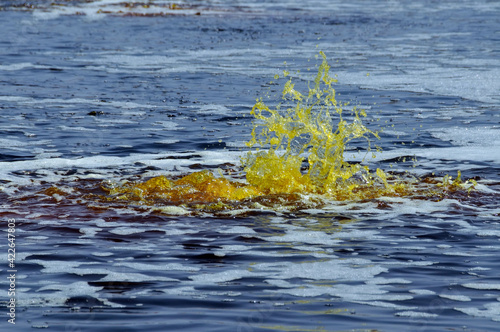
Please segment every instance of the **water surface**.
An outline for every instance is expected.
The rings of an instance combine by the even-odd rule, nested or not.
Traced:
[[[500,284],[496,254],[500,247],[500,157],[499,3],[487,1],[452,2],[372,1],[319,1],[227,2],[219,1],[185,2],[153,1],[148,4],[114,1],[69,1],[58,7],[47,0],[29,9],[22,0],[2,3],[0,45],[0,197],[2,222],[16,218],[17,330],[44,328],[56,331],[341,331],[433,331],[437,330],[494,331],[500,319]],[[283,82],[273,78],[286,70],[302,88],[314,77],[320,62],[315,56],[324,51],[339,81],[335,86],[339,99],[367,110],[366,126],[383,130],[377,143],[384,150],[366,161],[372,170],[407,171],[416,176],[455,174],[478,181],[476,192],[426,200],[401,197],[351,202],[330,202],[317,208],[249,210],[236,216],[229,214],[182,216],[117,204],[104,206],[74,193],[95,193],[105,181],[139,180],[161,175],[174,177],[205,169],[230,172],[241,180],[240,156],[246,152],[252,126],[250,110],[259,96],[271,104],[278,102]],[[352,159],[359,161],[358,146],[351,146]],[[2,255],[2,276],[7,274],[6,255]],[[42,190],[56,186],[62,191],[48,194]],[[13,329],[4,315],[0,325]],[[7,232],[0,245],[7,252]],[[8,289],[6,278],[2,278],[1,287]]]

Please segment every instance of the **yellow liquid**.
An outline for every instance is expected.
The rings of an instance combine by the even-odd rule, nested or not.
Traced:
[[[378,138],[378,134],[364,126],[361,119],[366,113],[355,108],[352,112],[353,119],[350,123],[344,119],[342,105],[336,101],[336,92],[332,85],[336,80],[329,75],[329,67],[325,54],[321,52],[323,59],[314,82],[314,87],[305,95],[296,90],[291,79],[285,84],[282,98],[296,104],[284,110],[268,108],[260,99],[254,106],[251,113],[256,118],[252,132],[252,138],[248,145],[267,149],[254,153],[249,153],[243,160],[248,182],[266,193],[272,194],[281,193],[318,193],[338,200],[361,199],[374,194],[361,189],[368,186],[372,191],[390,193],[400,188],[389,184],[383,171],[377,169],[377,178],[370,175],[368,167],[346,162],[344,155],[348,143],[354,139],[365,139],[370,151],[370,137]],[[307,156],[308,172],[302,172],[302,163]]]
[[[241,159],[246,175],[246,183],[241,183],[206,171],[196,172],[175,180],[162,176],[155,177],[143,182],[131,182],[124,185],[103,188],[108,192],[106,200],[130,201],[148,205],[165,205],[187,206],[191,209],[215,211],[241,208],[263,204],[276,207],[281,204],[301,206],[300,198],[306,195],[333,200],[365,200],[385,196],[411,196],[442,195],[444,191],[463,188],[459,175],[454,182],[447,176],[442,182],[430,181],[422,182],[413,178],[400,179],[390,176],[380,169],[371,172],[367,165],[347,162],[344,157],[347,146],[353,140],[366,140],[367,151],[371,151],[369,139],[378,138],[378,133],[367,128],[362,120],[366,115],[365,111],[354,108],[350,113],[351,121],[346,121],[342,106],[336,99],[336,94],[333,84],[337,81],[328,74],[330,68],[324,53],[320,52],[323,59],[315,79],[307,94],[303,94],[295,89],[291,78],[286,82],[282,94],[283,100],[292,105],[284,109],[268,107],[260,98],[253,107],[251,113],[255,117],[251,140],[246,144],[253,149]]]

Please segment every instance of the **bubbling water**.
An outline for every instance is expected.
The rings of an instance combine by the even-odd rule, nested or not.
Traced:
[[[247,182],[240,182],[222,175],[217,176],[208,171],[195,172],[175,180],[162,176],[155,177],[143,182],[130,182],[120,185],[102,186],[107,193],[104,199],[108,201],[136,202],[142,205],[156,206],[168,205],[189,207],[191,211],[209,211],[232,210],[265,205],[276,209],[283,205],[291,206],[320,205],[325,199],[341,201],[367,200],[385,196],[442,197],[448,192],[473,188],[473,182],[462,182],[459,175],[454,181],[448,175],[441,181],[430,179],[418,179],[410,175],[397,177],[378,168],[374,172],[361,162],[349,162],[344,157],[351,141],[365,141],[367,154],[372,153],[371,140],[379,138],[378,132],[368,129],[363,123],[366,111],[354,108],[347,117],[342,104],[337,101],[333,84],[337,81],[329,75],[330,67],[324,53],[320,52],[323,59],[314,81],[314,86],[305,94],[297,91],[291,77],[284,86],[282,97],[288,106],[279,105],[273,109],[268,106],[259,98],[250,113],[255,118],[250,140],[247,144],[252,150],[242,157],[241,161]],[[304,203],[305,195],[308,203]]]

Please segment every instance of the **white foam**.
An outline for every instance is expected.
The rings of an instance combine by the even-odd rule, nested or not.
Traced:
[[[295,278],[300,278],[316,280],[354,281],[366,281],[381,273],[387,272],[387,269],[379,266],[374,266],[371,261],[358,258],[350,258],[346,259],[331,259],[327,261],[314,262],[294,263],[287,262],[279,263],[257,263],[252,266],[254,270],[267,271],[267,276],[271,275],[281,280]]]
[[[467,165],[464,161],[496,163],[500,163],[500,148],[497,146],[487,146],[479,148],[472,146],[468,146],[437,148],[411,148],[413,149],[402,148],[389,151],[384,151],[377,153],[373,161],[378,161],[395,158],[407,155],[411,155],[417,158],[416,168],[411,170],[418,175],[420,166],[432,167],[437,171],[446,171],[446,173],[451,173],[460,170],[464,171],[470,168],[478,168],[482,166],[475,165]],[[424,161],[426,163],[421,165],[419,161],[423,159],[429,159]],[[454,161],[454,165],[445,161]],[[425,173],[425,170],[420,171]]]
[[[281,236],[258,236],[265,241],[280,242],[304,243],[311,244],[323,244],[328,246],[333,245],[337,245],[343,241],[337,239],[333,236],[323,232],[315,231],[305,231],[301,232],[297,232],[287,233]]]
[[[34,260],[26,260],[27,262],[43,265],[42,273],[68,273],[82,276],[87,275],[100,274],[105,276],[98,281],[112,281],[121,282],[125,281],[134,282],[159,281],[177,281],[179,280],[167,277],[146,275],[141,273],[125,273],[110,271],[108,267],[102,267],[102,264],[97,262],[87,263],[82,262],[60,261],[52,260],[54,261],[45,261],[36,259]],[[169,267],[181,269],[184,267],[173,264]],[[134,264],[128,265],[122,262],[123,266],[128,266],[134,269]],[[128,246],[127,251],[133,250],[136,248]],[[195,271],[197,268],[190,268],[189,271]],[[143,249],[147,246],[144,245],[139,248]],[[135,267],[140,267],[140,265],[135,265]],[[96,266],[94,267],[88,267],[90,266]]]
[[[37,219],[42,216],[44,215],[41,213],[33,213],[28,215],[27,215],[23,218],[28,219]],[[46,220],[43,221],[46,222]]]
[[[137,282],[160,281],[173,282],[177,282],[180,280],[172,278],[159,276],[152,276],[139,273],[124,273],[109,271],[107,275],[98,280],[102,282],[106,281],[119,282]]]
[[[93,252],[92,255],[99,257],[107,257],[115,255],[111,252]]]
[[[384,301],[403,301],[412,299],[412,296],[408,295],[401,295],[391,294],[386,290],[381,289],[376,286],[366,285],[354,285],[336,284],[328,287],[312,285],[297,285],[296,288],[291,288],[281,289],[278,291],[273,291],[270,293],[284,293],[299,297],[305,297],[309,298],[319,296],[323,296],[327,295],[337,297],[345,301],[375,306],[393,308],[403,310],[417,309],[416,307],[404,306],[386,302]]]
[[[237,148],[247,148],[246,141],[240,140],[234,140],[236,141],[232,141],[226,142],[226,146],[228,147]]]
[[[457,307],[453,309],[456,310],[466,314],[470,316],[477,317],[491,318],[494,321],[499,321],[500,323],[500,303],[489,303],[484,305],[484,309],[483,310],[478,308],[459,308]]]
[[[226,234],[256,234],[256,232],[252,229],[247,227],[241,226],[234,226],[229,228],[218,230],[219,233]]]
[[[379,278],[374,278],[367,281],[365,282],[368,284],[385,285],[397,283],[395,284],[411,284],[412,282],[408,280],[401,278],[383,278],[377,277]]]
[[[472,146],[481,147],[490,146],[500,148],[500,127],[484,127],[486,126],[478,127],[465,126],[461,127],[441,128],[429,131],[433,136],[444,141],[450,141],[452,144],[460,146]]]
[[[12,71],[23,70],[28,68],[41,69],[49,69],[50,67],[42,65],[36,65],[32,63],[26,62],[22,62],[24,63],[17,63],[6,65],[0,65],[0,70],[8,71]],[[17,98],[22,100],[22,97]]]
[[[475,267],[471,268],[469,268],[468,271],[486,271],[491,270],[491,268]],[[497,250],[500,249],[500,248],[496,247],[498,248],[494,248]]]
[[[406,262],[400,261],[388,261],[381,263],[385,266],[430,266],[436,264],[437,264],[437,262],[425,261],[416,261],[410,260]]]
[[[404,54],[404,48],[399,47],[395,49],[381,52],[387,56],[399,55],[391,61],[397,66],[400,61],[404,61],[405,72],[394,74],[394,70],[388,71],[382,68],[371,71],[370,76],[366,78],[366,71],[346,71],[341,68],[335,70],[341,82],[347,84],[355,84],[368,89],[387,90],[399,90],[442,95],[459,97],[489,103],[498,103],[500,99],[498,95],[500,88],[500,83],[498,79],[500,75],[500,70],[497,65],[476,59],[471,59],[472,63],[463,60],[457,65],[458,60],[449,60],[444,63],[430,63],[428,59],[415,58],[411,61],[407,60],[413,53]],[[320,43],[320,48],[327,53],[334,46]],[[459,70],[458,66],[471,66],[475,67],[468,70]],[[352,47],[345,53],[353,53]]]
[[[88,269],[78,269],[78,267],[82,266],[95,265],[100,263],[86,263],[74,261],[65,261],[49,260],[45,261],[43,260],[35,259],[33,260],[26,260],[26,262],[38,264],[43,266],[42,272],[47,273],[72,273],[76,274],[81,275],[87,274]],[[108,273],[105,269],[103,275]]]
[[[432,295],[437,294],[433,291],[424,289],[411,289],[413,290],[409,290],[409,292],[414,294],[421,295]]]
[[[439,316],[438,314],[427,313],[423,312],[409,311],[401,311],[403,312],[398,312],[393,315],[400,317],[417,318],[435,318]]]
[[[148,230],[149,229],[144,228],[130,227],[119,227],[109,230],[109,232],[114,234],[121,235],[128,235],[133,234],[142,233]]]
[[[96,130],[92,128],[78,127],[71,127],[63,125],[59,126],[57,128],[62,131],[86,131],[95,132]]]
[[[428,249],[426,247],[418,246],[403,246],[399,247],[401,249],[399,250],[412,251],[420,251]]]
[[[155,143],[160,144],[166,144],[166,145],[170,144],[174,144],[180,142],[180,140],[176,139],[163,139],[161,140],[155,141]]]
[[[22,261],[24,260],[28,257],[34,255],[34,253],[26,252],[17,252],[16,255],[16,259],[20,260],[18,261]],[[47,251],[40,251],[36,252],[36,255],[45,256],[43,255],[48,256],[53,254],[53,252]]]
[[[127,252],[134,251],[134,250],[138,252],[142,251],[147,252],[154,250],[158,247],[154,244],[146,242],[144,242],[140,245],[132,245],[128,244],[121,245],[111,246],[107,249],[114,250],[122,250]]]
[[[126,101],[114,101],[112,100],[104,102],[100,100],[96,99],[72,98],[67,99],[55,98],[33,98],[13,96],[0,96],[0,100],[7,101],[16,102],[21,105],[32,105],[55,106],[75,105],[76,104],[98,106],[107,105],[115,108],[129,110],[127,109],[149,108],[147,109],[159,107],[159,105],[147,104],[142,104]],[[94,121],[98,122],[121,121],[127,121],[125,123],[137,123],[133,121],[125,120],[100,119],[96,117]]]
[[[45,236],[41,236],[42,235],[38,236],[28,236],[24,238],[25,240],[30,241],[43,241],[49,239],[49,237]]]
[[[0,147],[5,148],[10,148],[8,149],[24,147],[27,145],[26,142],[22,142],[18,140],[12,139],[10,139],[0,138]],[[23,148],[19,150],[27,150]]]
[[[219,116],[225,115],[228,116],[233,115],[233,116],[238,114],[242,112],[244,112],[244,114],[247,114],[248,110],[246,109],[243,111],[238,112],[231,109],[223,105],[215,104],[210,104],[206,105],[203,105],[199,107],[192,107],[192,110],[197,113],[204,114],[202,115],[211,114],[211,115],[215,114]]]
[[[408,311],[413,309],[417,309],[417,307],[413,306],[408,306],[400,305],[388,302],[380,301],[352,301],[355,303],[373,306],[385,308],[389,308],[397,310],[404,310]]]
[[[179,127],[178,124],[172,121],[155,121],[153,124],[153,126],[160,126],[168,130],[177,130],[184,129],[184,127]]]
[[[500,230],[481,230],[476,233],[477,236],[485,237],[488,236],[493,236],[500,237]]]
[[[496,284],[478,283],[465,283],[467,284],[462,284],[463,287],[480,290],[500,290],[500,284]]]
[[[102,230],[101,228],[93,227],[84,227],[80,228],[79,232],[83,234],[85,234],[81,236],[83,237],[94,237],[98,232]]]
[[[99,293],[104,287],[92,286],[88,285],[88,283],[83,281],[79,281],[77,282],[61,284],[52,282],[45,286],[40,287],[36,293],[31,292],[27,293],[21,292],[16,292],[17,298],[16,298],[18,305],[23,306],[65,306],[68,299],[72,297],[85,296],[93,297],[107,305],[113,307],[123,307],[123,305],[113,303],[105,299],[99,298]],[[53,292],[37,294],[39,292],[45,292],[47,291],[51,291]]]
[[[171,205],[173,206],[167,206],[157,207],[155,208],[156,210],[164,213],[170,215],[178,215],[176,216],[188,215],[192,212],[180,206],[175,206]]]
[[[97,174],[95,168],[107,168],[126,167],[132,165],[138,161],[148,166],[154,166],[162,168],[166,173],[170,172],[171,174],[188,173],[192,171],[187,167],[195,163],[219,164],[228,163],[234,163],[239,164],[239,159],[240,153],[233,151],[198,151],[195,153],[201,157],[191,158],[193,153],[172,153],[150,154],[133,154],[127,157],[105,156],[100,155],[80,158],[76,159],[62,158],[42,158],[34,160],[29,160],[5,162],[0,162],[0,177],[4,180],[9,180],[22,185],[33,184],[33,180],[12,174],[12,172],[22,170],[37,170],[37,174],[42,175],[44,171],[46,172],[43,180],[49,182],[58,182],[63,177],[54,170],[73,168],[81,168],[94,169],[94,175],[81,175],[81,178],[104,178],[107,171],[101,170],[102,174]],[[180,209],[180,207],[172,207],[169,209]],[[178,157],[174,159],[168,157]],[[166,210],[170,207],[164,207]]]
[[[63,15],[84,15],[85,19],[90,20],[102,19],[108,15],[138,15],[136,16],[147,15],[151,16],[160,15],[199,15],[201,11],[205,15],[219,15],[227,13],[229,9],[230,11],[242,14],[246,12],[236,11],[235,8],[223,4],[215,3],[208,7],[198,8],[188,3],[175,1],[176,8],[170,8],[175,2],[167,1],[162,1],[148,2],[147,6],[127,6],[123,1],[105,0],[96,0],[89,2],[83,2],[61,6],[47,6],[33,11],[33,16],[37,19],[53,19]],[[252,12],[263,11],[260,6],[253,9]]]
[[[327,200],[321,210],[313,209],[302,210],[305,212],[313,214],[334,212],[335,213],[345,213],[347,210],[350,214],[357,215],[370,215],[374,218],[385,220],[392,220],[392,222],[399,222],[398,217],[404,214],[424,214],[422,213],[434,214],[434,218],[430,219],[422,219],[423,222],[431,224],[438,222],[437,218],[441,216],[438,212],[443,212],[443,217],[447,217],[450,206],[462,204],[458,201],[449,199],[444,199],[439,202],[416,200],[410,198],[394,197],[382,197],[378,200],[383,200],[396,208],[389,210],[380,210],[376,202],[363,202],[341,203]],[[370,234],[366,233],[366,238],[377,238],[382,239],[383,237],[379,234],[374,233]],[[346,235],[338,235],[348,237],[347,233]]]
[[[248,246],[242,245],[223,245],[221,250],[214,251],[214,254],[220,253],[224,254],[224,255],[228,253],[232,253],[232,254],[250,250],[253,248]]]
[[[474,257],[478,255],[471,254],[471,253],[455,251],[449,251],[448,252],[444,252],[441,254],[445,255],[450,256],[469,257]]]
[[[103,287],[95,286],[89,286],[87,282],[79,281],[81,282],[75,282],[69,285],[52,284],[45,286],[42,287],[38,289],[38,292],[42,291],[51,290],[57,290],[61,291],[69,289],[72,289],[72,295],[75,296],[82,295],[86,295],[94,293],[103,289]]]
[[[445,299],[454,300],[452,301],[466,302],[471,301],[471,298],[467,296],[461,295],[442,294],[441,294],[438,296]]]
[[[178,271],[195,272],[201,269],[198,267],[189,266],[178,263],[166,263],[148,264],[132,262],[122,262],[120,263],[113,264],[113,266],[125,266],[136,270],[145,271],[170,271],[174,270]]]
[[[192,276],[188,276],[193,282],[202,284],[226,282],[240,279],[246,277],[250,277],[255,276],[253,273],[247,270],[227,270],[222,272],[206,274],[202,273]]]
[[[273,286],[279,287],[282,288],[293,288],[298,286],[296,285],[284,280],[274,279],[268,279],[264,281]]]

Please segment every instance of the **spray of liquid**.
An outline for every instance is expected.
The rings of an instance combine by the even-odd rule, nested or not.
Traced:
[[[336,99],[336,92],[332,84],[336,82],[329,74],[330,67],[322,51],[323,61],[314,80],[314,86],[305,95],[296,90],[291,79],[285,84],[282,97],[292,105],[283,111],[281,105],[274,109],[269,108],[262,100],[257,101],[251,113],[256,119],[252,132],[252,139],[248,143],[249,147],[267,148],[256,153],[249,153],[243,160],[248,182],[268,194],[285,193],[310,193],[321,194],[339,200],[372,198],[376,196],[403,193],[406,187],[399,184],[390,184],[385,173],[378,168],[375,174],[371,174],[369,168],[358,163],[350,163],[345,160],[345,154],[349,143],[354,140],[364,140],[367,145],[367,152],[371,150],[370,139],[379,138],[377,133],[367,128],[361,119],[366,116],[365,111],[354,108],[350,115],[351,121],[345,120],[343,107]]]

